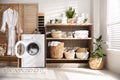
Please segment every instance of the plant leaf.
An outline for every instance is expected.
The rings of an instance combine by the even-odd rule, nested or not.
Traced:
[[[97,42],[101,42],[102,38],[102,35],[100,35],[96,40]]]
[[[103,57],[105,55],[101,52],[99,52],[98,55],[99,57]]]
[[[75,9],[71,8],[73,7],[68,7],[70,8],[66,11],[66,17],[69,18],[73,18],[74,17],[76,13],[75,14]]]
[[[94,58],[97,56],[95,54],[91,54],[91,57]]]

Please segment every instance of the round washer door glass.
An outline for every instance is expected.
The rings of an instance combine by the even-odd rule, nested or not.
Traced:
[[[39,47],[38,44],[37,44],[33,42],[34,43],[30,43],[27,48],[27,50],[28,54],[32,55],[36,55],[39,51]]]

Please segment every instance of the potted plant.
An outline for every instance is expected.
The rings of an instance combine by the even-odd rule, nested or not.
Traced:
[[[68,7],[70,8],[66,11],[66,16],[68,20],[68,23],[73,23],[74,22],[73,19],[75,17],[76,13],[75,14],[75,9],[72,8],[72,7]]]
[[[105,55],[102,51],[103,48],[102,47],[103,40],[102,39],[102,35],[101,35],[97,38],[95,38],[95,42],[92,44],[95,44],[95,49],[92,53],[90,57],[89,64],[90,68],[93,69],[103,69],[104,67],[104,57]]]

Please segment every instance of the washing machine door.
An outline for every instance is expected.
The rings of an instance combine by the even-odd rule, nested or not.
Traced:
[[[18,58],[23,58],[25,56],[24,53],[25,53],[25,43],[23,41],[18,41],[15,46],[15,54]],[[19,48],[22,47],[22,49]],[[20,44],[21,46],[19,47]],[[20,53],[17,52],[20,52]],[[18,50],[19,50],[19,51]],[[21,54],[20,54],[21,53]]]
[[[38,54],[40,47],[39,49],[39,45],[35,42],[30,42],[27,46],[27,53],[32,56],[34,56]]]

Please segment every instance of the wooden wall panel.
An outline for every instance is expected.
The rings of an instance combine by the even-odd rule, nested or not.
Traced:
[[[37,24],[38,20],[37,22],[38,18],[37,16],[38,14],[38,5],[36,4],[0,4],[0,27],[1,29],[2,21],[3,12],[9,8],[15,9],[16,11],[20,12],[21,15],[19,15],[20,17],[18,18],[21,18],[18,23],[19,23],[19,26],[23,29],[23,33],[28,33],[29,34],[34,32],[32,31],[36,30],[34,29],[38,27],[38,22]],[[0,43],[7,43],[8,41],[8,28],[7,28],[5,33],[0,32]]]
[[[23,5],[24,7],[23,12],[23,16],[24,20],[23,18],[24,22],[23,21],[24,28],[23,26],[24,33],[29,33],[27,34],[33,33],[33,31],[39,26],[37,25],[38,19],[37,20],[38,16],[37,18],[38,10],[38,6],[35,4],[31,5],[29,4],[25,4]]]
[[[9,8],[13,8],[12,9],[14,8],[17,12],[18,10],[18,4],[0,4],[0,28],[1,30],[3,16],[3,12]],[[6,25],[6,29],[5,33],[0,32],[0,43],[8,43],[8,27]]]

